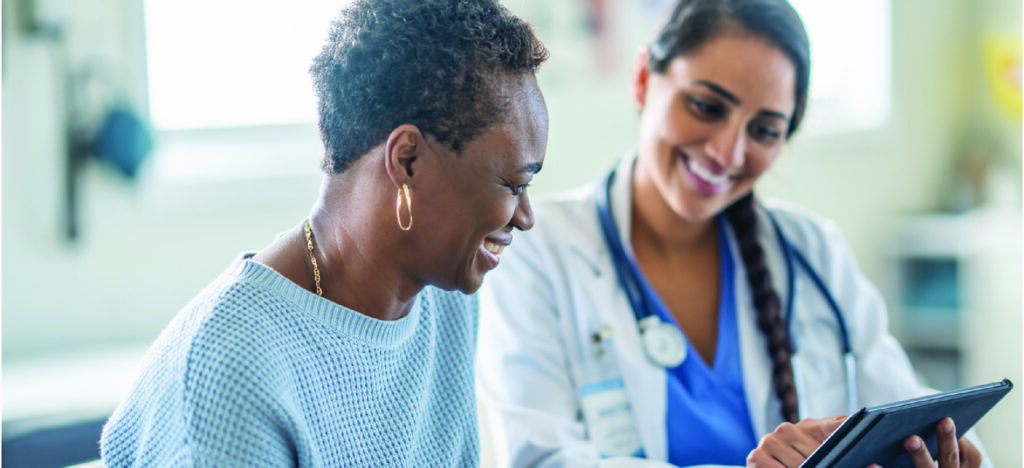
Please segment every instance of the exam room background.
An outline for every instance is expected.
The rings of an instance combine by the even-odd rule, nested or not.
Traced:
[[[43,33],[27,33],[18,13],[33,1],[3,0],[2,267],[3,418],[5,430],[11,423],[91,417],[112,409],[140,354],[177,310],[242,252],[256,250],[305,217],[318,190],[319,141],[313,128],[258,131],[239,129],[197,133],[200,143],[155,133],[156,147],[135,179],[126,179],[95,160],[87,164],[80,180],[79,212],[80,236],[72,242],[64,234],[65,118],[68,104],[63,87],[68,64],[99,63],[108,78],[96,93],[120,95],[145,110],[147,100],[141,0],[88,0],[46,3],[58,5],[68,41],[65,49]],[[826,104],[812,103],[807,124],[763,181],[761,193],[794,202],[838,223],[858,257],[863,272],[897,303],[898,258],[928,242],[971,256],[972,269],[962,271],[961,384],[971,385],[1008,377],[1021,385],[1021,175],[1020,64],[1021,2],[1013,0],[893,0],[885,3],[890,19],[883,79],[889,95],[880,121],[864,125],[836,126]],[[538,76],[550,110],[550,137],[545,167],[530,189],[533,199],[591,181],[634,144],[637,117],[629,96],[628,72],[634,53],[649,32],[651,0],[505,0],[510,8],[532,20],[553,54]],[[1018,388],[978,428],[998,466],[1021,466],[1021,392]],[[942,213],[960,184],[964,156],[980,156],[987,161],[987,203],[958,217]],[[1008,38],[1016,46],[1017,110],[1002,108],[986,69],[985,52]],[[603,12],[607,23],[587,23],[585,15]],[[857,3],[813,0],[855,10]],[[257,4],[239,2],[241,13]],[[851,69],[866,65],[851,59]]]

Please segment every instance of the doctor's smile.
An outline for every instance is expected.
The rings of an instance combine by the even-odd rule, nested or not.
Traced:
[[[681,162],[681,166],[699,193],[705,196],[714,196],[726,190],[732,186],[735,177],[731,176],[721,169],[707,167],[702,163],[696,161],[681,150],[675,150]]]

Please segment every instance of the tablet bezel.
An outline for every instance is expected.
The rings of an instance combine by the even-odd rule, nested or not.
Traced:
[[[945,417],[952,417],[956,424],[958,440],[1012,389],[1012,382],[1007,379],[1000,381],[945,393],[939,393],[879,406],[861,409],[853,414],[816,449],[801,466],[809,468],[835,466],[836,464],[866,466],[872,463],[880,463],[888,468],[898,467],[903,454],[909,455],[902,446],[903,439],[915,434],[921,436],[933,457],[937,456],[938,442],[936,427],[938,422]],[[880,438],[876,431],[886,431],[885,438],[890,441],[864,451],[859,442],[867,438]],[[906,427],[898,423],[909,418],[925,422]],[[859,460],[847,460],[848,455]],[[873,460],[862,464],[865,458]]]

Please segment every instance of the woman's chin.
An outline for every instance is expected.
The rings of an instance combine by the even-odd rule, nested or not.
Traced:
[[[686,221],[696,223],[703,222],[713,218],[723,211],[728,206],[724,202],[720,202],[709,200],[705,200],[695,204],[691,201],[683,201],[679,207],[674,210],[676,215],[680,218]]]
[[[483,274],[479,275],[472,275],[469,277],[465,278],[457,283],[457,288],[462,293],[468,295],[474,294],[481,288],[483,281]]]
[[[468,295],[476,293],[482,285],[486,274],[490,269],[481,264],[477,257],[457,276],[454,289]]]

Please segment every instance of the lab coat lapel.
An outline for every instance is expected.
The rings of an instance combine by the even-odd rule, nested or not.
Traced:
[[[586,236],[571,246],[593,266],[596,274],[586,287],[601,323],[612,325],[616,356],[647,456],[656,460],[665,460],[667,456],[665,425],[666,386],[664,370],[648,361],[643,351],[637,324],[627,297],[619,285],[616,271],[597,221],[594,197],[585,197],[582,209],[594,212],[592,227],[595,231],[595,236]],[[635,157],[625,157],[619,164],[610,197],[610,202],[620,237],[625,240],[625,247],[631,256],[630,235],[631,204],[630,200],[632,168]],[[594,191],[605,189],[603,179],[594,185]]]
[[[664,369],[651,363],[645,355],[635,317],[622,288],[612,288],[618,292],[618,299],[624,303],[615,310],[631,312],[619,316],[628,316],[629,327],[627,343],[620,347],[620,360],[635,414],[643,416],[638,418],[639,429],[648,458],[656,460],[667,460],[667,454],[665,426],[666,408],[666,379]],[[610,202],[617,221],[616,225],[625,248],[631,258],[635,258],[631,243],[632,194],[633,170],[635,166],[636,155],[623,158],[616,169],[617,175],[612,187]],[[612,277],[618,281],[613,266]],[[631,386],[631,382],[637,383]]]

